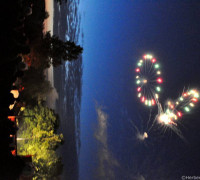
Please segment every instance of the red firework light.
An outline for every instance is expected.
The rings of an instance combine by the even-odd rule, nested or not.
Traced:
[[[151,63],[155,63],[156,61],[156,59],[154,57],[151,61],[153,62]]]
[[[157,81],[158,83],[162,83],[163,81],[163,79],[162,78],[158,78]]]
[[[140,72],[140,69],[138,68],[136,68],[136,72]]]
[[[141,87],[138,87],[137,90],[139,93],[141,91]]]

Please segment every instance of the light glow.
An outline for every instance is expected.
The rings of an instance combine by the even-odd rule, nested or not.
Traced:
[[[192,98],[193,103],[194,102],[197,102],[199,100],[196,98]]]
[[[151,101],[152,105],[155,105],[155,100],[153,98]]]
[[[162,78],[157,78],[157,82],[159,83],[163,83],[163,82]]]
[[[186,97],[188,96],[188,93],[184,93],[183,96]]]
[[[140,80],[138,80],[137,79],[136,84],[140,84]]]
[[[145,97],[144,96],[141,98],[141,102],[145,102]]]
[[[194,95],[195,98],[199,98],[199,93],[196,92]]]
[[[154,66],[157,70],[159,68],[159,64],[155,64],[156,65]]]
[[[184,108],[186,112],[189,112],[190,110],[187,106]]]
[[[171,120],[167,114],[161,114],[158,119],[159,121],[160,122],[165,124],[166,125],[171,123]]]
[[[191,105],[189,106],[194,107],[194,104],[192,103],[189,104]]]
[[[160,75],[161,73],[161,71],[157,71],[157,74]]]
[[[158,86],[157,85],[156,89],[159,93],[161,90],[162,89]]]
[[[141,87],[138,87],[137,90],[139,93],[141,91]]]
[[[151,100],[148,101],[148,102],[149,107],[150,106],[152,105]]]
[[[142,66],[142,64],[140,62],[136,65],[141,66]]]
[[[136,68],[136,72],[140,72],[140,69],[138,68]]]
[[[155,94],[155,98],[158,99],[159,97],[159,95],[157,94]]]
[[[157,62],[156,61],[156,59],[154,58],[150,61],[153,63]]]
[[[185,99],[182,97],[180,97],[180,101],[183,101]]]
[[[161,71],[157,68],[159,68],[159,64],[157,63],[157,59],[156,59],[150,54],[144,54],[143,58],[138,61],[136,65],[137,65],[136,69],[135,70],[137,74],[136,75],[136,89],[138,93],[137,96],[140,98],[141,102],[148,106],[153,106],[157,104],[156,98],[157,100],[159,96],[157,95],[160,93],[161,89],[160,84],[163,83],[163,80],[161,76],[160,77]],[[157,94],[156,96],[155,94],[155,90]]]
[[[148,103],[148,100],[145,100],[145,105],[149,104]]]
[[[145,83],[146,85],[147,81],[146,78],[145,80],[144,78],[143,83]]]
[[[182,113],[180,112],[177,113],[178,117],[182,117]]]

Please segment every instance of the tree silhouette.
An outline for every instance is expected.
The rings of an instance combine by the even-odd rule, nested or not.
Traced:
[[[74,42],[68,41],[65,42],[61,40],[56,36],[55,35],[51,36],[50,32],[48,32],[43,36],[42,40],[40,40],[32,46],[31,52],[29,57],[31,66],[37,69],[44,69],[50,67],[51,64],[55,67],[62,64],[63,61],[70,61],[78,59],[79,55],[82,53],[83,49],[81,46],[75,44]]]
[[[83,49],[81,46],[75,44],[74,42],[68,41],[65,42],[61,40],[56,36],[55,35],[51,36],[50,32],[47,32],[46,35],[45,34],[42,44],[44,54],[45,53],[49,60],[49,63],[53,65],[53,66],[57,66],[61,64],[63,60],[64,61],[70,61],[78,59],[79,55],[82,53]]]
[[[22,79],[22,85],[24,88],[25,89],[21,92],[21,96],[22,100],[29,104],[37,104],[38,101],[45,101],[48,94],[49,93],[52,91],[52,87],[49,81],[48,82],[45,78],[44,72],[40,70],[36,70],[36,69],[31,67],[27,72],[26,70]]]
[[[63,1],[64,1],[66,4],[68,0],[59,0],[55,0],[57,3],[62,4]]]

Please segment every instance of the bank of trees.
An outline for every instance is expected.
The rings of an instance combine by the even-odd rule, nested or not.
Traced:
[[[51,179],[61,173],[62,167],[61,159],[56,155],[56,148],[63,142],[63,138],[62,134],[58,134],[56,130],[58,126],[58,122],[57,115],[50,109],[45,106],[46,95],[50,92],[52,88],[50,84],[46,79],[44,74],[44,70],[51,65],[58,66],[64,60],[69,61],[77,59],[83,48],[71,42],[60,41],[58,37],[50,35],[50,33],[43,34],[44,20],[48,17],[48,13],[45,10],[45,1],[37,0],[14,0],[10,2],[4,1],[1,7],[1,11],[4,16],[1,23],[3,25],[1,41],[2,42],[0,66],[1,81],[1,105],[0,118],[1,126],[0,130],[1,138],[1,152],[0,156],[1,162],[0,179],[18,179],[20,173],[24,167],[24,163],[19,156],[14,156],[10,153],[13,148],[9,147],[9,143],[13,143],[13,139],[9,135],[15,135],[17,129],[13,129],[13,122],[10,122],[7,117],[9,115],[17,115],[21,105],[25,106],[25,111],[19,115],[25,118],[19,119],[20,123],[18,133],[21,138],[18,155],[22,154],[25,155],[29,154],[33,155],[33,161],[35,168],[35,179]],[[12,103],[14,103],[14,99],[10,93],[11,88],[17,88],[18,90],[22,90],[18,99],[16,99],[16,109],[9,111],[8,106]],[[23,60],[29,64],[29,69],[23,72],[19,67]],[[65,0],[57,0],[57,2],[65,2]]]
[[[63,135],[56,132],[59,125],[58,117],[53,110],[49,108],[45,105],[46,97],[52,91],[52,86],[45,76],[45,70],[51,66],[51,65],[55,67],[60,65],[66,61],[75,61],[83,51],[82,47],[70,41],[62,41],[57,36],[49,34],[50,32],[43,34],[43,20],[48,17],[48,13],[42,7],[41,1],[34,1],[30,0],[33,4],[33,9],[32,13],[25,21],[25,28],[26,40],[30,49],[30,53],[22,54],[22,59],[28,64],[28,70],[24,71],[22,76],[16,85],[19,86],[22,91],[20,93],[20,100],[26,103],[25,110],[20,114],[18,136],[18,154],[23,155],[32,155],[32,158],[35,171],[34,175],[34,179],[53,179],[61,174],[62,166],[61,158],[57,155],[56,150],[63,142]],[[66,0],[58,0],[59,3]]]
[[[42,70],[38,70],[32,67],[30,67],[29,70],[24,72],[24,76],[22,78],[22,84],[21,84],[24,89],[23,90],[21,93],[21,99],[26,102],[29,106],[31,105],[35,105],[39,103],[44,102],[46,99],[47,94],[48,94],[52,91],[52,87],[49,81],[46,80],[44,72]]]
[[[45,5],[38,1],[38,2],[34,4],[32,13],[25,21],[25,25],[26,39],[30,48],[30,53],[22,55],[24,61],[28,64],[29,68],[28,70],[24,72],[24,76],[22,78],[22,85],[24,89],[21,94],[21,99],[27,103],[25,104],[36,104],[37,100],[38,102],[45,101],[47,95],[51,92],[52,88],[50,84],[46,79],[45,74],[44,76],[44,71],[52,65],[52,66],[56,67],[60,65],[66,61],[74,61],[80,57],[78,56],[82,53],[83,49],[80,45],[76,45],[73,41],[64,41],[60,40],[57,36],[49,34],[50,32],[43,33],[43,21],[48,17],[48,13],[40,9]],[[37,30],[36,32],[35,27]]]
[[[28,63],[33,67],[37,69],[44,69],[49,67],[52,65],[55,67],[60,65],[65,61],[72,61],[78,59],[79,55],[82,53],[83,49],[81,46],[77,45],[73,42],[69,41],[64,41],[60,40],[57,36],[49,34],[51,32],[47,32],[43,37],[42,39],[32,44],[31,51],[30,55],[26,58]]]

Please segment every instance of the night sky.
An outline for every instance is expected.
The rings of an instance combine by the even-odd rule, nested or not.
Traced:
[[[107,0],[97,1],[85,0],[81,2],[82,20],[82,27],[84,32],[83,73],[83,77],[81,115],[81,150],[79,158],[79,179],[84,180],[95,179],[99,178],[118,179],[181,179],[181,176],[200,176],[200,139],[199,141],[200,134],[199,130],[200,124],[199,117],[200,113],[199,106],[195,108],[192,112],[183,118],[179,127],[185,139],[185,141],[168,128],[166,131],[158,125],[155,126],[145,141],[139,142],[136,138],[136,130],[132,123],[141,131],[145,131],[151,108],[148,108],[141,104],[137,98],[135,80],[135,72],[136,62],[146,53],[151,53],[157,58],[161,65],[164,81],[160,101],[162,103],[169,98],[178,98],[184,88],[200,88],[200,15],[200,1],[183,1],[163,1],[152,0],[147,1],[121,0]],[[152,108],[152,117],[156,115],[156,108]]]

